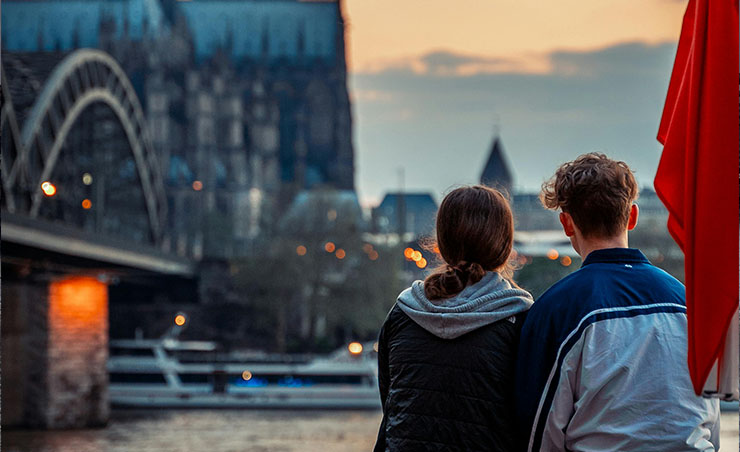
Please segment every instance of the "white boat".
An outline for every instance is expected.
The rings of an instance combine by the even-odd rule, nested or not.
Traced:
[[[358,342],[325,358],[308,359],[287,355],[254,355],[236,358],[232,355],[217,355],[215,342],[181,341],[171,337],[158,339],[111,340],[108,367],[110,380],[109,394],[112,405],[120,407],[175,408],[246,408],[379,409],[380,403],[377,382],[377,367],[373,358],[372,343],[363,347]]]

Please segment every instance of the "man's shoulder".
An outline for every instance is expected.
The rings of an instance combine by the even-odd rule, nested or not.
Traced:
[[[646,282],[660,287],[667,290],[674,290],[680,292],[686,291],[684,284],[675,277],[664,270],[651,264],[648,264],[644,266]]]
[[[556,318],[561,323],[576,323],[587,314],[605,308],[626,307],[665,302],[684,304],[685,296],[682,283],[664,271],[648,263],[634,266],[620,266],[612,268],[608,266],[587,265],[560,280],[547,290],[534,304],[528,316],[539,321],[545,318]]]
[[[584,310],[590,302],[590,298],[585,294],[591,281],[586,268],[581,268],[557,282],[547,290],[537,299],[528,312],[524,325],[523,334],[545,337],[557,337],[565,331],[571,330],[579,321]]]
[[[681,282],[665,271],[649,263],[632,266],[628,265],[605,266],[591,265],[585,266],[565,277],[549,288],[537,301],[540,305],[551,304],[557,304],[559,300],[577,299],[583,302],[587,299],[594,298],[594,302],[600,301],[607,302],[613,297],[623,298],[624,292],[630,292],[627,298],[650,294],[664,292],[681,296],[685,288]]]
[[[584,267],[566,276],[554,284],[543,293],[536,301],[530,310],[536,312],[540,310],[557,310],[564,306],[569,306],[574,302],[584,302],[583,293],[588,291],[596,279],[588,267]]]

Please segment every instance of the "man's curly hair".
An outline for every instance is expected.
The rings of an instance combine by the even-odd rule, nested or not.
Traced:
[[[606,155],[599,153],[589,153],[580,156],[573,161],[562,164],[551,179],[543,183],[540,199],[545,208],[555,210],[559,209],[570,214],[575,224],[585,237],[613,237],[626,229],[631,206],[638,196],[638,187],[631,170],[625,162],[609,159]]]

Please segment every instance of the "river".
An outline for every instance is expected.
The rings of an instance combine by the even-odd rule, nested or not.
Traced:
[[[112,413],[111,421],[106,429],[57,431],[2,430],[2,451],[9,452],[242,452],[248,451],[261,452],[341,452],[368,451],[372,449],[381,415],[374,411],[269,411],[197,410],[175,411],[169,410],[151,411],[117,410]],[[722,452],[738,452],[738,412],[722,412]]]

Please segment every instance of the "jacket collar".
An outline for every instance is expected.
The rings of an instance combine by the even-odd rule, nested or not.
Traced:
[[[650,262],[640,250],[631,248],[612,248],[608,249],[602,249],[593,251],[587,256],[582,265],[583,266],[598,263],[644,263],[649,264]]]

